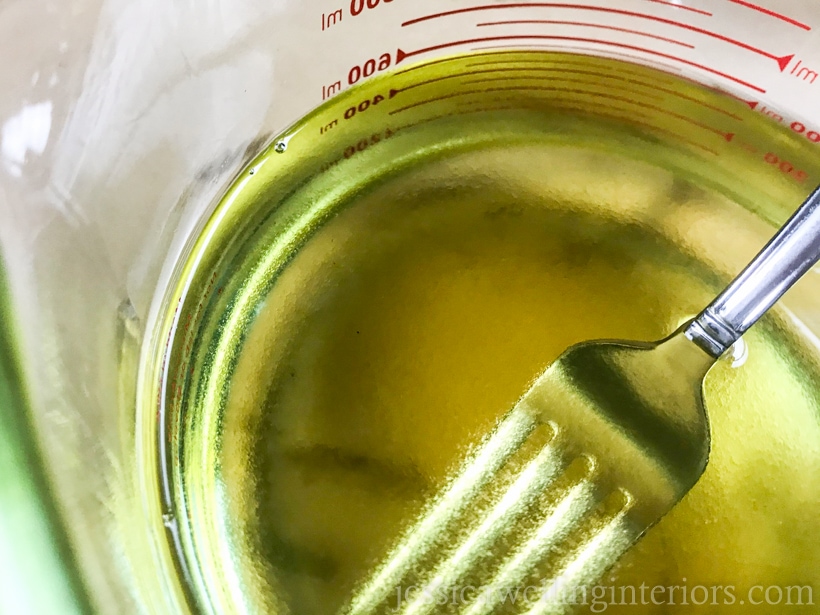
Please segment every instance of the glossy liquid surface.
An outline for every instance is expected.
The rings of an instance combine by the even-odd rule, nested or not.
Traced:
[[[719,149],[713,158],[697,146],[582,110],[590,97],[572,104],[532,97],[512,73],[503,106],[497,92],[468,95],[473,110],[440,109],[404,126],[395,124],[396,96],[391,82],[376,82],[317,112],[284,139],[286,152],[269,151],[250,167],[212,221],[210,241],[200,241],[173,341],[165,403],[171,507],[182,528],[181,550],[192,575],[192,591],[203,610],[233,609],[318,614],[339,613],[472,447],[483,438],[550,362],[571,344],[596,338],[661,339],[702,308],[772,234],[773,226],[811,185],[754,164],[748,152]],[[690,613],[682,594],[706,585],[715,612],[751,613],[762,607],[745,603],[753,586],[782,587],[782,601],[768,612],[812,613],[815,606],[785,606],[787,587],[817,583],[820,494],[820,393],[816,339],[806,325],[820,309],[820,287],[809,278],[746,338],[750,354],[741,369],[721,362],[707,378],[706,397],[713,433],[711,461],[704,477],[686,499],[621,560],[605,579],[607,612]],[[322,151],[312,141],[348,103],[377,96],[386,93],[371,121],[359,124]],[[601,60],[522,53],[514,57],[550,72],[575,62],[576,79],[592,71],[640,70]],[[677,91],[741,115],[736,103],[678,82]],[[745,113],[746,143],[774,140],[773,128]],[[463,612],[465,598],[452,598],[438,612]],[[439,78],[433,66],[415,71],[417,82]],[[459,92],[457,83],[439,84],[439,98]],[[810,154],[783,138],[791,159]],[[814,604],[820,601],[820,585],[812,588]]]

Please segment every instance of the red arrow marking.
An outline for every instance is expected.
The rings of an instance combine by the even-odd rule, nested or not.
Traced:
[[[789,64],[794,57],[794,53],[789,55],[777,58],[777,62],[780,68],[781,72],[783,72]]]
[[[765,94],[766,90],[738,78],[697,63],[675,56],[648,49],[611,41],[595,39],[561,36],[537,35],[514,35],[505,36],[470,39],[445,43],[405,53],[402,49],[397,50],[396,60],[397,64],[409,57],[460,45],[499,41],[530,39],[570,41],[586,43],[593,43],[613,46],[650,54],[669,59],[712,73],[761,93]]]
[[[681,22],[648,14],[614,8],[562,3],[513,3],[515,4],[487,5],[468,7],[424,16],[406,21],[401,25],[404,27],[426,21],[454,15],[480,11],[516,8],[559,8],[602,12],[649,20],[681,28],[708,36],[726,42],[776,61],[777,61],[783,71],[785,65],[781,64],[785,59],[748,44],[696,26]],[[493,24],[533,23],[525,21],[504,21]],[[792,56],[787,56],[786,65]]]

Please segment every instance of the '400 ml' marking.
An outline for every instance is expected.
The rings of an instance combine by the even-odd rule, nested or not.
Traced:
[[[371,99],[366,99],[358,104],[346,110],[343,117],[347,120],[353,119],[358,113],[364,113],[372,106],[376,106],[385,100],[385,96],[378,94]]]

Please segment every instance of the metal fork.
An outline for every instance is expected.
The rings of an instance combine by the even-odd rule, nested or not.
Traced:
[[[341,612],[345,615],[368,615],[387,612],[410,615],[444,612],[484,615],[506,608],[532,615],[562,614],[571,611],[587,586],[595,583],[650,527],[670,511],[697,482],[707,466],[710,446],[709,425],[702,394],[702,381],[709,369],[782,295],[820,259],[820,188],[814,192],[730,286],[695,319],[664,340],[653,343],[618,341],[590,342],[571,347],[549,367],[466,460],[445,487]]]

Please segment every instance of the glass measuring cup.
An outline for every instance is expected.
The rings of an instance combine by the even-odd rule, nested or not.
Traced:
[[[728,1],[717,6],[652,2],[623,2],[614,7],[583,3],[476,4],[355,0],[306,9],[296,3],[229,2],[191,8],[168,3],[76,3],[68,7],[10,5],[1,18],[12,58],[2,103],[3,206],[7,223],[0,229],[31,409],[31,421],[71,546],[96,607],[170,612],[187,608],[179,570],[165,536],[155,528],[160,512],[154,488],[133,468],[146,443],[135,434],[144,425],[134,419],[137,372],[160,315],[164,289],[176,274],[176,265],[205,212],[259,145],[323,101],[380,73],[452,53],[489,47],[512,50],[521,45],[622,57],[724,89],[813,145],[820,138],[814,116],[816,67],[811,65],[814,11],[807,3],[754,4]],[[818,178],[786,154],[759,150],[760,173],[775,173],[807,191]],[[710,126],[710,136],[730,144],[739,133],[730,120]],[[37,34],[30,34],[32,14],[39,9]],[[813,323],[810,301],[803,322]]]

